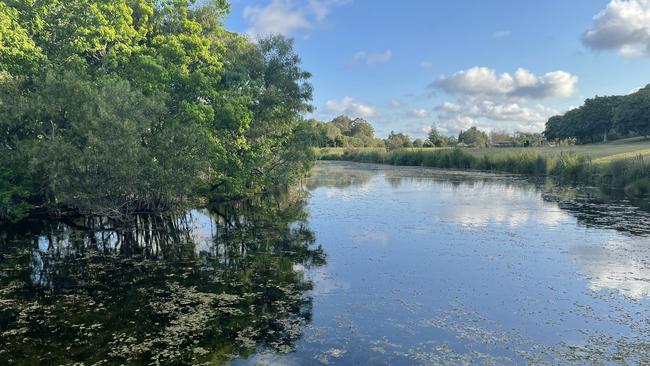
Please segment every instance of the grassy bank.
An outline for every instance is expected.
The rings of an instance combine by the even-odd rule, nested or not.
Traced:
[[[388,151],[384,149],[323,149],[320,154],[320,160],[338,160],[406,166],[420,166],[447,169],[457,169],[502,172],[538,176],[554,176],[566,181],[600,185],[606,188],[621,189],[630,197],[641,197],[650,195],[650,141],[635,139],[602,144],[557,148],[482,148],[407,149]]]

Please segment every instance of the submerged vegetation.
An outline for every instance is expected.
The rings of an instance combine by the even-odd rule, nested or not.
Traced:
[[[377,149],[322,149],[320,160],[339,160],[405,166],[419,166],[446,169],[463,169],[502,172],[538,176],[553,176],[572,183],[585,183],[599,185],[605,188],[623,190],[630,197],[642,197],[650,194],[650,157],[644,154],[645,150],[622,153],[625,157],[618,159],[620,155],[592,157],[593,155],[583,150],[546,148],[532,149],[503,148],[481,149],[444,148],[440,149],[399,149],[395,150]],[[598,151],[599,147],[595,146],[593,150]]]
[[[0,2],[0,221],[17,220],[37,211],[76,212],[101,215],[162,211],[186,202],[239,198],[285,186],[306,172],[313,159],[302,114],[310,110],[312,88],[306,81],[311,75],[303,70],[290,40],[276,36],[252,42],[242,35],[226,31],[221,24],[230,4],[222,0],[195,3],[191,0],[140,0],[61,1],[47,0],[30,5],[20,1]]]
[[[248,355],[263,347],[281,353],[291,352],[301,335],[303,326],[311,320],[311,299],[307,293],[313,286],[302,271],[325,264],[324,250],[314,245],[315,237],[305,223],[306,215],[301,200],[283,197],[215,206],[212,210],[194,211],[180,215],[140,215],[127,224],[107,218],[77,218],[61,221],[32,220],[0,230],[0,364],[43,365],[80,363],[110,365],[131,364],[140,365],[170,364],[178,365],[221,364],[234,357]]]

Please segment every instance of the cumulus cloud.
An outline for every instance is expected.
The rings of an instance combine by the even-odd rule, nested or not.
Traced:
[[[487,130],[500,130],[510,132],[540,132],[549,118],[560,112],[532,101],[550,98],[567,97],[574,93],[578,78],[564,71],[549,72],[543,75],[536,75],[525,69],[519,68],[513,74],[507,73],[498,74],[495,70],[484,67],[475,67],[470,69],[460,71],[450,76],[442,76],[434,82],[433,86],[458,97],[456,102],[446,101],[435,107],[439,127],[455,132],[474,126]]]
[[[243,16],[250,26],[246,33],[254,37],[265,36],[275,34],[290,35],[294,35],[299,32],[311,31],[323,23],[331,12],[331,8],[336,5],[342,4],[347,2],[347,0],[311,0],[307,1],[287,0],[271,0],[268,4],[263,5],[246,6],[243,12]]]
[[[509,132],[540,132],[548,119],[559,112],[539,104],[531,106],[526,106],[517,102],[509,101],[498,102],[489,100],[468,99],[457,103],[445,102],[436,107],[437,115],[441,127],[451,131],[456,131],[474,126],[489,130],[501,130]]]
[[[523,106],[517,103],[511,102],[499,103],[488,100],[482,100],[480,101],[467,101],[461,104],[446,102],[435,108],[444,116],[453,116],[459,114],[476,119],[484,118],[494,121],[516,121],[543,125],[550,116],[559,113],[555,110],[538,104],[531,107]]]
[[[324,112],[337,115],[345,114],[353,118],[367,118],[374,117],[378,115],[376,108],[370,105],[357,101],[350,97],[346,96],[340,100],[331,100],[327,101],[324,108]]]
[[[449,93],[470,96],[544,99],[546,98],[565,97],[573,94],[578,77],[564,71],[555,71],[538,76],[525,69],[519,67],[513,75],[507,73],[497,74],[495,70],[485,67],[474,67],[467,70],[462,70],[450,76],[442,76],[431,85]]]
[[[391,50],[389,49],[385,51],[376,53],[368,52],[363,50],[359,51],[353,56],[353,60],[355,63],[360,62],[364,62],[370,65],[385,63],[389,62],[392,58],[393,54]]]
[[[585,45],[593,50],[614,50],[625,56],[631,56],[650,55],[650,0],[612,0],[605,9],[595,16],[593,26],[583,34],[582,40]]]
[[[639,300],[650,297],[650,270],[647,265],[647,258],[650,258],[650,248],[647,239],[640,237],[622,241],[615,238],[610,238],[604,243],[597,243],[600,245],[586,245],[571,249],[583,274],[589,279],[589,286],[592,291],[599,291],[605,289],[611,289],[616,290],[623,295],[630,298]]]

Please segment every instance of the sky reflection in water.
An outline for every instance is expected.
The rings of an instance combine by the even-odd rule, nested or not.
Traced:
[[[554,187],[551,183],[535,183],[511,176],[344,163],[321,163],[307,184],[311,194],[309,225],[328,254],[328,264],[314,274],[314,318],[298,345],[298,351],[281,359],[265,357],[270,363],[389,364],[519,364],[529,362],[538,364],[650,362],[650,230],[648,213],[618,201],[605,203],[597,192]],[[255,358],[242,363],[251,364],[262,359]]]
[[[532,182],[520,177],[345,163],[320,163],[304,185],[311,195],[305,204],[285,199],[191,211],[184,215],[165,217],[138,217],[138,221],[122,228],[98,219],[36,223],[0,232],[0,363],[26,365],[72,364],[76,361],[104,364],[198,364],[231,363],[235,365],[383,364],[398,365],[425,364],[448,365],[471,364],[650,364],[650,214],[624,201],[612,199],[591,189],[556,186],[550,182]]]

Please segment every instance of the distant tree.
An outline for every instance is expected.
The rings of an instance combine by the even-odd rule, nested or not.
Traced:
[[[614,122],[618,131],[625,134],[633,133],[647,137],[650,133],[650,84],[644,88],[633,94],[626,96],[614,111]]]
[[[370,123],[363,119],[357,118],[351,122],[351,136],[354,137],[359,138],[365,141],[374,138],[374,128]]]
[[[561,139],[576,138],[580,143],[584,143],[587,137],[591,137],[591,132],[585,130],[583,122],[584,120],[581,108],[576,108],[567,112],[563,117],[563,121],[561,129]]]
[[[432,128],[428,135],[428,141],[429,141],[435,146],[439,147],[443,147],[448,145],[448,138],[440,133],[435,127],[433,128]]]
[[[514,144],[521,146],[525,145],[527,140],[530,146],[538,146],[541,144],[542,136],[540,133],[527,133],[517,132],[512,136]]]
[[[413,141],[413,146],[418,148],[422,148],[424,146],[424,142],[423,140],[418,138]]]
[[[586,135],[591,136],[591,132],[585,132],[583,121],[584,121],[581,108],[576,108],[567,112],[563,115],[554,116],[549,119],[546,124],[546,128],[543,135],[549,140],[554,140],[559,141],[569,139],[577,139],[581,141],[584,141]]]
[[[365,141],[363,139],[355,137],[346,137],[347,145],[347,147],[354,147],[358,148],[361,147],[365,147],[366,145]]]
[[[343,135],[350,136],[352,136],[352,124],[353,120],[349,117],[345,115],[341,115],[332,120],[331,123],[339,129]]]
[[[336,125],[329,123],[325,124],[324,123],[325,135],[327,142],[327,146],[331,146],[336,147],[340,146],[341,138],[342,140],[343,135],[340,129]]]
[[[489,140],[491,144],[495,145],[512,144],[516,144],[514,136],[505,132],[495,131],[491,131],[489,135]]]
[[[566,137],[563,135],[562,130],[564,122],[564,119],[562,115],[557,115],[552,117],[547,121],[545,127],[544,136],[548,141],[559,140]]]
[[[378,138],[374,138],[368,141],[367,142],[367,147],[385,147],[385,141],[382,139]]]
[[[581,129],[585,130],[580,134],[586,137],[591,134],[591,140],[597,140],[601,138],[605,143],[608,139],[608,133],[614,126],[614,111],[622,99],[618,96],[600,97],[597,96],[593,98],[587,99],[581,108],[582,118]]]
[[[581,107],[573,109],[560,116],[553,116],[547,121],[544,136],[547,140],[563,141],[567,143],[587,143],[599,141],[608,141],[612,136],[625,135],[645,135],[650,134],[650,111],[650,85],[636,93],[620,96],[612,96],[588,98]]]
[[[412,143],[410,138],[408,135],[401,133],[396,133],[392,131],[389,136],[385,141],[387,148],[391,150],[394,149],[405,148],[412,147]]]
[[[480,130],[476,127],[472,127],[466,131],[461,131],[458,138],[458,141],[463,143],[467,145],[478,147],[482,147],[486,146],[488,141],[488,137],[486,133]]]

